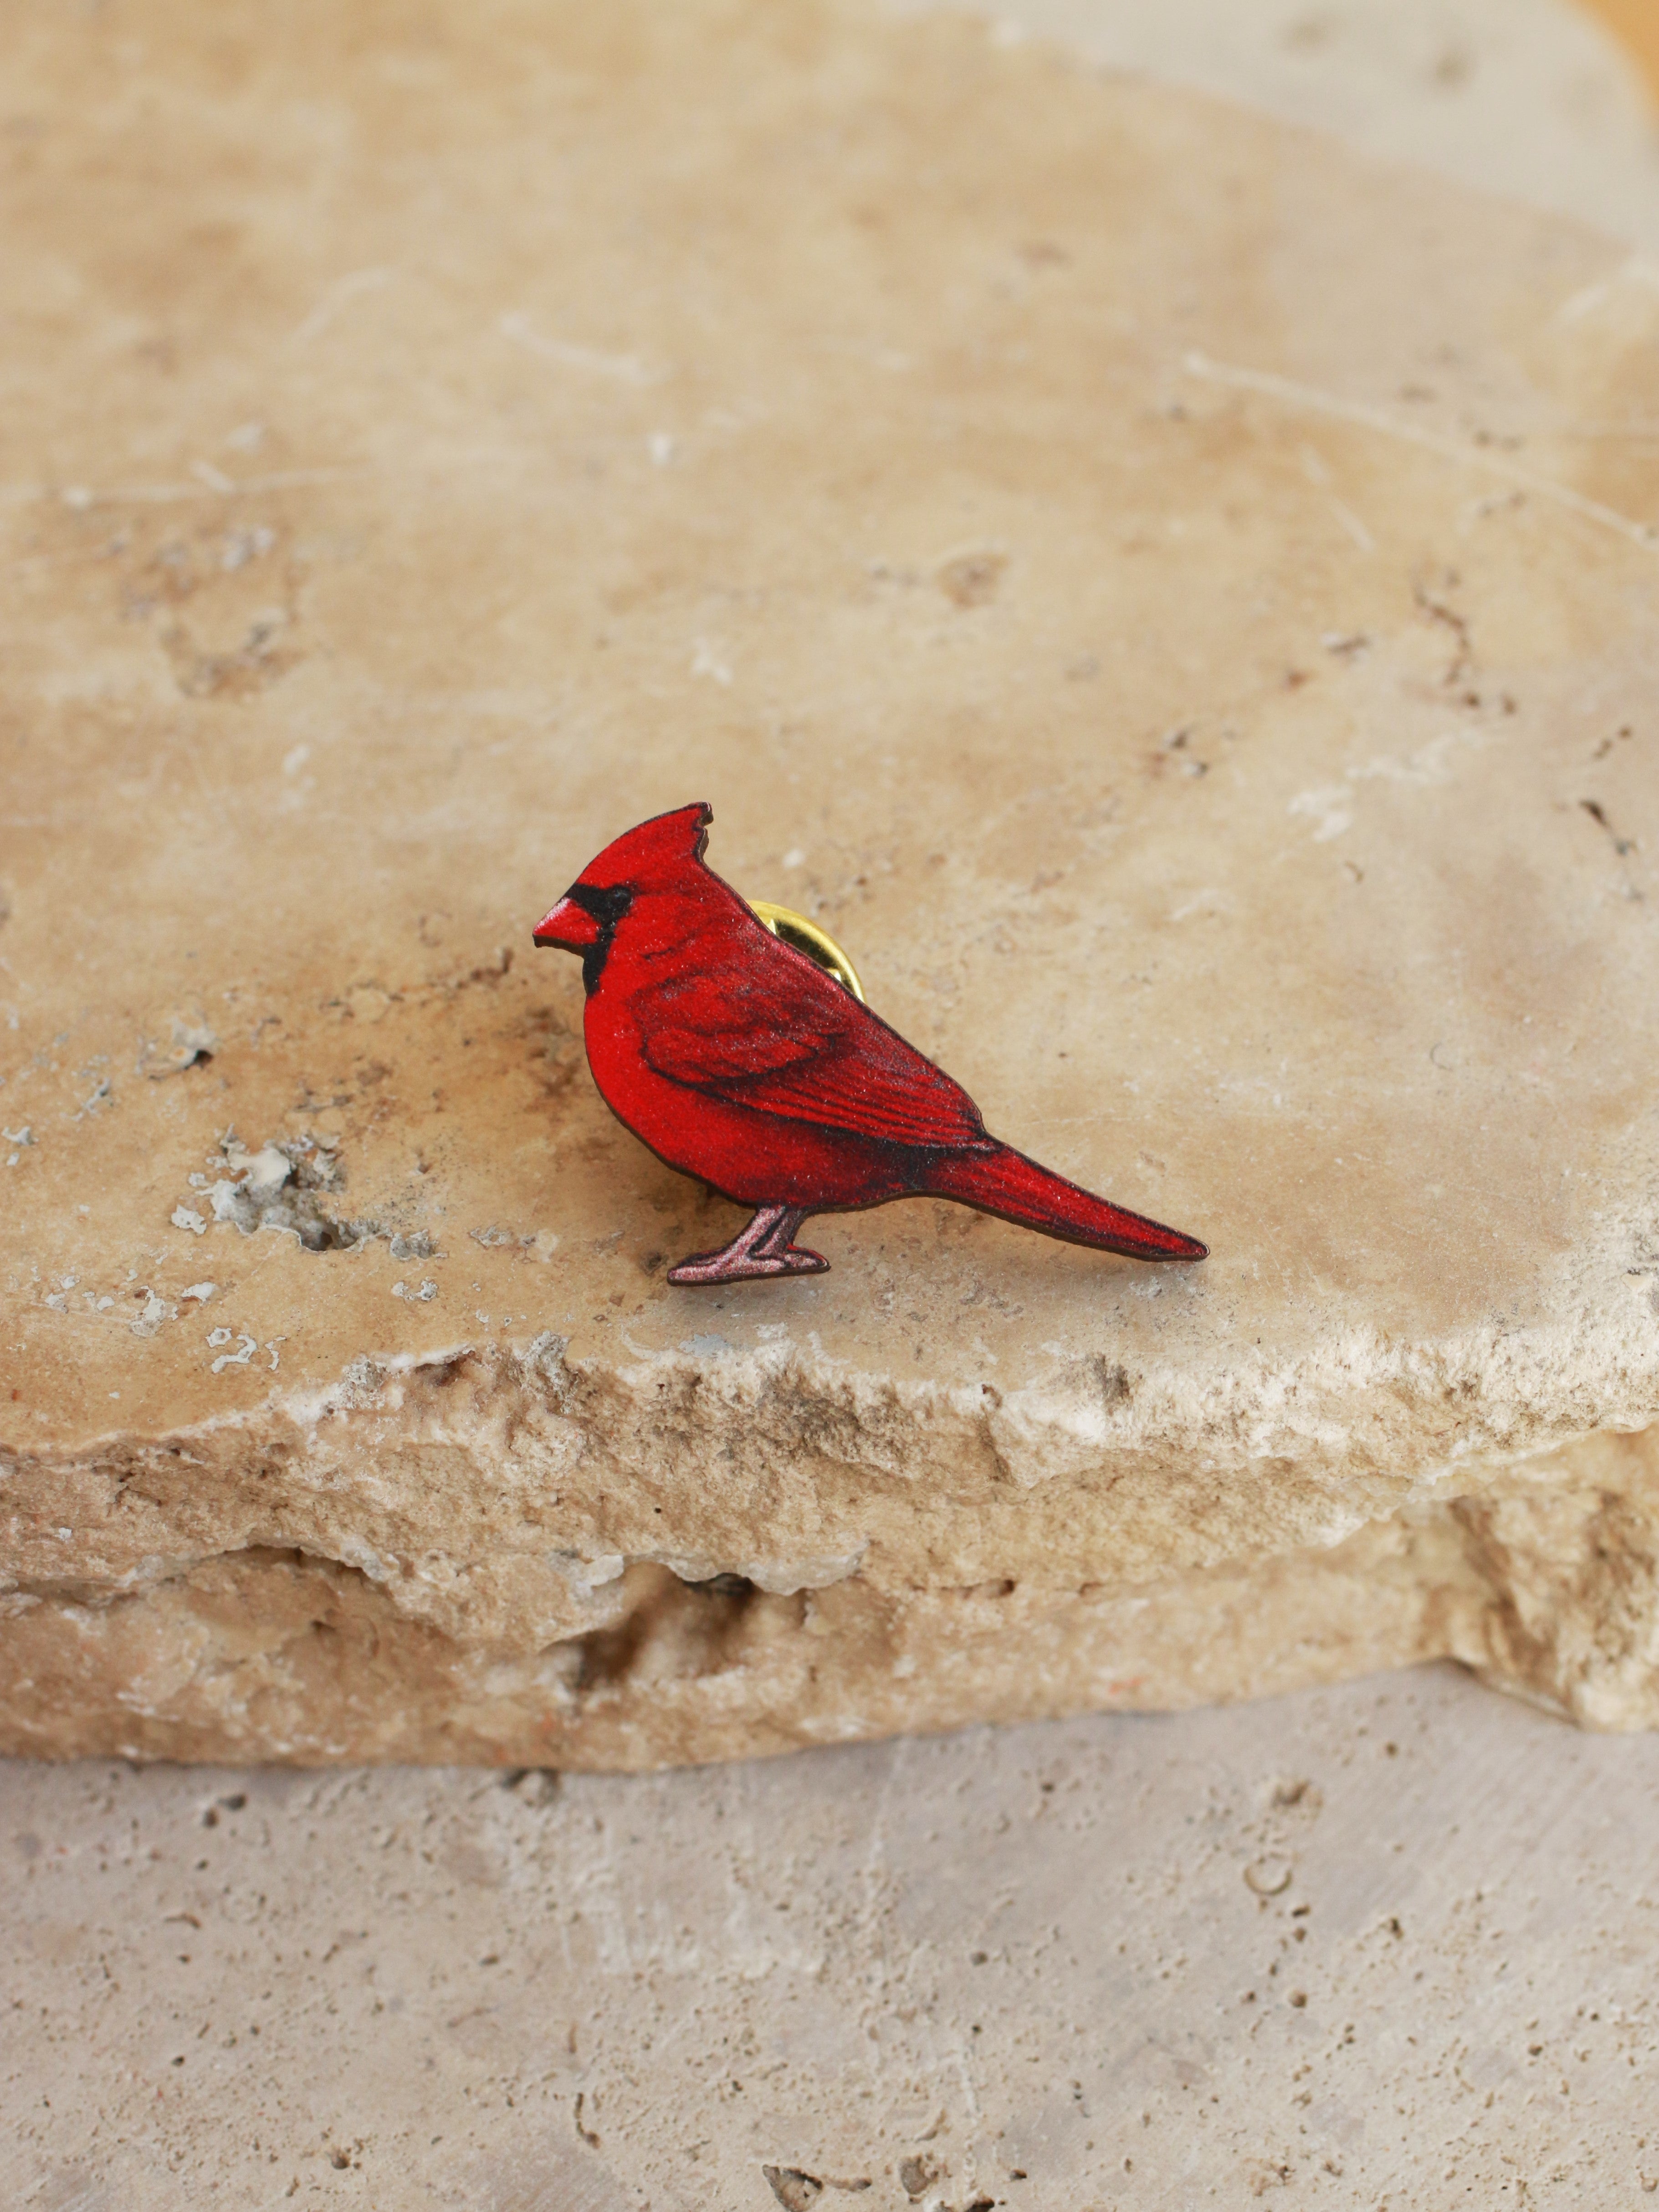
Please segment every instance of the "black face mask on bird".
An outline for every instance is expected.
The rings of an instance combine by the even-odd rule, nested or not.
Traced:
[[[633,902],[634,893],[624,886],[600,887],[577,881],[546,915],[532,934],[536,945],[575,951],[581,955],[585,990],[590,994],[597,988],[617,927]]]

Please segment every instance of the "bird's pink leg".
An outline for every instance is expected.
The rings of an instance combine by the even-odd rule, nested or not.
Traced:
[[[819,1254],[794,1246],[792,1240],[806,1216],[804,1209],[763,1206],[732,1243],[716,1252],[693,1255],[669,1270],[667,1281],[680,1285],[711,1285],[738,1280],[825,1272],[829,1264]]]

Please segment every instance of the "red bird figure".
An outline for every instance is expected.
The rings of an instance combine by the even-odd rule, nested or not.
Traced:
[[[793,1242],[805,1218],[816,1212],[859,1210],[914,1194],[948,1198],[1066,1241],[1146,1260],[1201,1261],[1204,1243],[1095,1197],[990,1136],[968,1094],[810,958],[770,934],[741,897],[702,863],[712,809],[701,803],[664,814],[627,831],[594,859],[534,931],[534,942],[580,954],[586,989],[585,1042],[593,1079],[611,1110],[665,1162],[757,1212],[746,1228],[724,1250],[691,1256],[670,1270],[668,1281],[688,1285],[819,1273],[829,1262]]]

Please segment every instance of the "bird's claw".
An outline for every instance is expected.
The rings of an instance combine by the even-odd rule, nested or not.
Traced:
[[[670,1269],[665,1280],[672,1285],[688,1286],[705,1285],[747,1279],[818,1273],[828,1271],[830,1262],[820,1255],[807,1249],[792,1246],[782,1251],[773,1253],[720,1251],[693,1255]]]

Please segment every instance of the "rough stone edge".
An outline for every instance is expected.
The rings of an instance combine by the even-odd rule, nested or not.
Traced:
[[[1074,1582],[871,1578],[855,1557],[792,1577],[658,1551],[586,1559],[575,1618],[541,1643],[461,1613],[447,1626],[407,1606],[372,1547],[341,1531],[334,1551],[258,1545],[177,1557],[148,1575],[12,1577],[0,1657],[9,1674],[3,1744],[21,1753],[319,1762],[369,1758],[632,1768],[781,1751],[807,1743],[1113,1707],[1160,1709],[1289,1689],[1431,1657],[1462,1658],[1487,1679],[1595,1728],[1635,1729],[1659,1722],[1659,1424],[1641,1433],[1585,1433],[1503,1462],[1482,1457],[1480,1487],[1446,1496],[1443,1465],[1415,1484],[1395,1478],[1392,1512],[1354,1522],[1352,1500],[1331,1501],[1349,1526],[1331,1538],[1222,1559],[1190,1572]],[[488,1385],[470,1450],[512,1456],[527,1378],[562,1424],[587,1387],[604,1401],[629,1370],[567,1365],[557,1338],[516,1349],[457,1352]],[[406,1389],[446,1364],[428,1356],[352,1365],[336,1388],[298,1401],[313,1421],[410,1414],[408,1442],[421,1437],[427,1402]],[[845,1428],[845,1396],[827,1399],[834,1443],[868,1444],[860,1471],[892,1479],[895,1404],[937,1413],[937,1391],[854,1380],[853,1401],[887,1419]],[[717,1448],[726,1425],[707,1423],[711,1401],[741,1419],[780,1366],[749,1360],[720,1382],[678,1360],[650,1365],[657,1420],[665,1364],[693,1390]],[[294,1396],[190,1431],[189,1442],[258,1442],[262,1414],[295,1418]],[[356,1637],[376,1661],[337,1682],[310,1646]],[[908,1436],[933,1462],[943,1438],[926,1418]],[[945,1440],[962,1446],[961,1415],[988,1424],[985,1410],[957,1407]],[[283,1603],[299,1591],[313,1611],[285,1631]],[[605,1477],[628,1479],[610,1431]],[[296,1707],[275,1677],[312,1683]]]
[[[1659,1720],[1659,1430],[1629,1442],[1624,1468],[1579,1486],[1410,1509],[1339,1546],[1130,1590],[1024,1591],[1013,1582],[895,1595],[854,1581],[782,1597],[732,1579],[691,1586],[662,1568],[629,1570],[609,1625],[538,1652],[513,1656],[471,1649],[397,1613],[384,1591],[358,1570],[269,1552],[207,1562],[155,1588],[88,1601],[16,1595],[6,1601],[0,1750],[33,1755],[322,1764],[371,1760],[629,1770],[781,1752],[809,1745],[1099,1710],[1162,1710],[1270,1694],[1436,1657],[1459,1658],[1488,1680],[1593,1728],[1632,1729]]]

